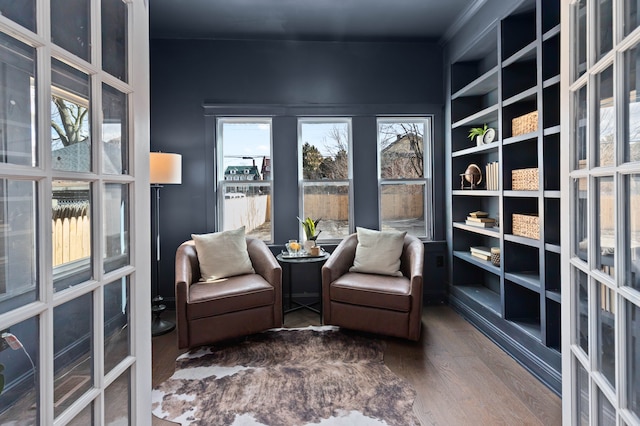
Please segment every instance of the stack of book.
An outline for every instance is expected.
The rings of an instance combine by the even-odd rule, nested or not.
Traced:
[[[470,251],[472,256],[476,257],[483,260],[491,260],[491,252],[489,247],[483,246],[473,246],[475,247],[470,247]]]
[[[496,161],[487,164],[485,170],[486,190],[499,190],[499,177],[498,179],[499,169],[498,162]]]
[[[468,215],[465,223],[468,225],[485,228],[491,228],[495,226],[496,220],[493,218],[488,217],[488,213],[481,211],[475,211],[477,212],[472,212]]]

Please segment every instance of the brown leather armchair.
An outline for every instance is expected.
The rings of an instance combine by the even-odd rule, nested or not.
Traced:
[[[338,326],[350,329],[404,338],[416,341],[420,338],[422,309],[424,248],[423,243],[414,236],[405,235],[400,270],[404,276],[400,277],[352,272],[348,269],[353,265],[357,243],[357,234],[352,234],[340,243],[322,268],[323,319],[325,324]]]
[[[256,273],[230,277],[215,283],[199,282],[201,274],[195,245],[193,240],[186,241],[177,249],[175,270],[176,276],[175,286],[178,348],[190,348],[223,340],[247,335],[282,326],[282,270],[276,259],[263,241],[248,237],[246,239],[249,256]]]

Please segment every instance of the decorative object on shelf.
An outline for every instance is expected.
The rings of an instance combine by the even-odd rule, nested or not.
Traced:
[[[299,242],[297,240],[293,239],[288,241],[285,245],[287,252],[289,256],[297,256],[300,251],[301,246]]]
[[[512,119],[512,136],[516,136],[534,132],[538,130],[538,111],[534,111]]]
[[[166,184],[181,184],[182,167],[181,154],[155,152],[150,152],[150,183],[155,192],[154,227],[154,237],[156,249],[155,268],[155,280],[153,284],[152,312],[155,317],[152,323],[152,335],[156,336],[171,332],[175,327],[175,323],[161,319],[161,314],[166,308],[163,297],[159,293],[160,265],[160,230],[159,217],[160,189]]]
[[[479,184],[482,182],[483,178],[482,172],[480,168],[475,164],[469,164],[464,173],[460,174],[461,180],[461,189],[477,189]],[[469,186],[465,186],[465,182],[469,183]]]
[[[535,239],[540,239],[540,229],[539,218],[537,214],[512,214],[512,234],[515,235]]]
[[[496,135],[496,130],[493,128],[487,128],[483,136],[483,141],[482,139],[483,144],[489,144],[493,142],[496,138],[497,134]]]
[[[499,247],[491,247],[490,251],[491,253],[491,263],[495,266],[500,266],[500,254],[501,252]]]
[[[512,190],[528,190],[535,191],[539,189],[539,172],[538,168],[528,168],[526,169],[522,169],[512,170]]]
[[[498,162],[494,161],[486,165],[485,172],[486,190],[499,190],[499,169]]]
[[[316,228],[321,219],[314,220],[309,217],[303,220],[298,217],[297,218],[302,225],[304,230],[306,239],[304,243],[304,247],[307,252],[310,252],[311,247],[315,246],[317,238],[321,231],[316,232]]]
[[[479,127],[471,128],[469,131],[468,138],[472,141],[476,140],[476,146],[480,146],[485,143],[484,138],[485,134],[488,132],[489,128],[488,129],[486,122],[483,127]],[[495,138],[495,133],[494,136]]]

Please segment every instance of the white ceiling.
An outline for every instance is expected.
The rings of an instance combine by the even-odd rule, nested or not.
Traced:
[[[298,40],[344,41],[435,41],[444,39],[461,27],[486,0],[150,0],[150,32],[152,38]]]

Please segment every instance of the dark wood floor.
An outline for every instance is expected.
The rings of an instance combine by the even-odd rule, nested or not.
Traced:
[[[421,340],[416,343],[393,338],[381,338],[386,344],[384,359],[387,366],[397,374],[412,383],[417,392],[414,410],[422,425],[561,425],[561,400],[519,365],[510,357],[447,306],[426,306],[423,315],[423,329]],[[174,369],[174,360],[181,351],[177,350],[175,331],[165,335],[153,338],[153,386],[157,385],[172,375]],[[285,327],[301,327],[309,325],[320,325],[318,315],[304,310],[288,314],[285,318]],[[152,424],[158,426],[175,424],[154,418]]]

